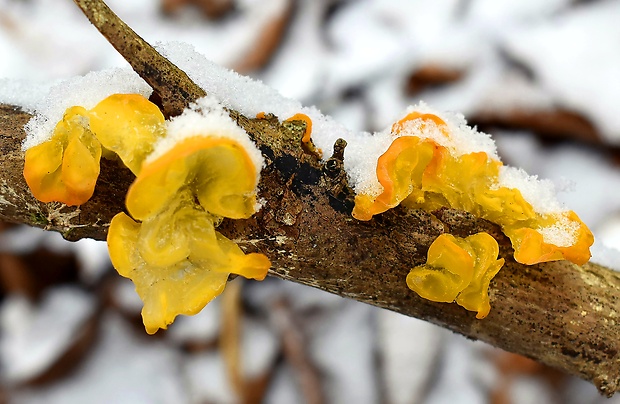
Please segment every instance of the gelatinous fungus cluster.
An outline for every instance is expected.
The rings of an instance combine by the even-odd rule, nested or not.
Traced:
[[[353,217],[365,221],[400,204],[411,209],[423,209],[430,212],[446,207],[467,211],[477,216],[498,224],[511,241],[516,261],[529,265],[549,261],[565,259],[581,265],[590,259],[589,247],[593,244],[593,235],[573,211],[537,212],[517,188],[510,188],[501,185],[499,179],[502,163],[483,152],[455,153],[432,138],[413,136],[411,132],[424,132],[431,129],[445,138],[451,137],[451,127],[437,115],[413,111],[391,127],[391,135],[395,137],[388,149],[377,161],[376,176],[383,189],[377,194],[360,194],[356,196]],[[426,265],[414,268],[407,278],[407,284],[422,297],[435,301],[446,302],[455,301],[467,309],[477,311],[480,319],[488,313],[488,298],[486,292],[490,280],[502,266],[496,261],[498,253],[497,243],[491,238],[479,234],[463,240],[442,236],[431,245]],[[490,263],[486,268],[480,268],[471,262]],[[416,131],[406,130],[415,126]]]
[[[256,190],[260,166],[250,156],[244,145],[220,132],[195,133],[180,140],[158,157],[149,160],[155,141],[167,137],[165,121],[158,108],[141,96],[133,94],[123,95],[118,94],[106,98],[89,111],[81,107],[69,108],[50,139],[27,150],[24,174],[35,197],[45,202],[54,200],[73,205],[84,204],[92,195],[99,170],[99,160],[103,151],[118,156],[137,176],[126,197],[127,213],[120,213],[113,218],[108,234],[108,244],[111,260],[118,273],[132,280],[144,304],[142,315],[147,332],[151,334],[173,322],[178,314],[195,315],[210,301],[222,292],[231,273],[262,280],[266,275],[271,263],[264,254],[246,254],[233,242],[214,230],[223,218],[239,219],[250,217],[257,209]]]
[[[145,157],[152,151],[152,147],[156,140],[164,135],[164,117],[156,106],[140,95],[134,94],[114,94],[101,101],[91,111],[77,105],[67,109],[62,119],[56,126],[50,139],[26,150],[24,176],[34,196],[42,202],[62,202],[70,206],[81,205],[88,201],[93,193],[99,173],[99,164],[101,156],[118,155],[127,167],[136,173]]]
[[[27,150],[24,175],[35,197],[43,202],[58,201],[70,205],[82,205],[92,196],[98,175],[100,157],[117,157],[137,175],[126,196],[127,212],[114,216],[108,234],[108,244],[112,263],[121,275],[132,279],[144,304],[142,315],[148,334],[167,327],[178,314],[195,314],[223,291],[230,273],[263,280],[271,264],[265,255],[256,253],[246,254],[233,242],[215,230],[224,218],[235,219],[250,218],[257,209],[256,192],[262,160],[258,151],[243,132],[220,110],[214,118],[209,112],[209,101],[204,101],[204,111],[198,102],[179,117],[187,121],[166,121],[157,107],[138,94],[115,94],[101,101],[91,111],[79,106],[68,108],[49,139]],[[589,260],[593,236],[574,212],[561,209],[536,209],[517,187],[506,186],[501,180],[503,166],[499,159],[482,151],[462,152],[447,145],[456,130],[435,114],[414,111],[393,125],[389,134],[393,140],[377,161],[376,174],[380,191],[356,194],[353,216],[359,220],[367,220],[398,205],[432,212],[443,207],[459,209],[496,223],[511,240],[516,261],[527,265],[563,259],[582,265]],[[439,302],[455,302],[483,318],[490,312],[489,283],[503,265],[497,242],[486,232],[463,238],[442,234],[430,245],[426,264],[412,268],[406,279],[408,287],[424,298]],[[296,114],[286,121],[304,121],[305,129],[300,141],[304,151],[319,158],[321,153],[311,141],[312,120],[305,114]],[[228,124],[243,134],[226,134]],[[173,127],[188,132],[175,137]]]

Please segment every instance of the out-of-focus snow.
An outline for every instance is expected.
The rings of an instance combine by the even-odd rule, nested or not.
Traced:
[[[393,404],[404,404],[422,402],[426,394],[439,365],[438,361],[448,332],[421,320],[408,317],[386,310],[377,313],[378,327],[378,337],[381,342],[380,347],[380,352],[382,359],[382,378],[386,386],[387,401]],[[419,366],[418,363],[424,363],[426,366]]]
[[[442,371],[435,382],[434,387],[429,393],[425,404],[447,404],[462,403],[473,404],[478,403],[482,404],[488,402],[488,391],[496,382],[496,376],[494,371],[484,359],[483,353],[486,348],[485,344],[468,342],[453,334],[449,338],[444,355],[441,359]]]
[[[147,337],[134,335],[132,330],[117,315],[107,314],[103,320],[98,343],[91,354],[72,377],[47,387],[31,389],[13,395],[16,402],[31,404],[57,404],[108,403],[159,403],[188,402],[187,388],[182,378],[180,356],[178,352],[160,342],[148,341]]]
[[[362,305],[349,301],[344,301],[340,310],[332,314],[331,319],[323,323],[314,330],[314,337],[310,344],[309,350],[324,378],[324,387],[330,402],[343,403],[371,404],[378,402],[379,394],[374,356],[372,348],[374,338],[373,315],[378,309],[366,305]],[[365,383],[357,383],[362,379]],[[350,333],[355,330],[354,336]]]
[[[506,34],[505,47],[513,56],[527,64],[544,86],[564,107],[584,112],[609,140],[618,143],[620,138],[620,116],[617,110],[620,88],[618,73],[620,66],[620,53],[613,51],[620,46],[620,25],[617,20],[620,13],[620,1],[602,1],[595,4],[588,4],[574,8],[571,12],[527,26]]]
[[[91,295],[77,289],[65,287],[60,287],[47,291],[39,303],[35,304],[18,295],[12,296],[4,300],[0,308],[0,375],[5,382],[15,383],[27,380],[40,374],[65,352],[68,347],[80,336],[80,329],[95,311],[95,300]]]
[[[216,340],[219,332],[220,318],[221,313],[220,300],[216,298],[212,301],[196,315],[192,316],[179,316],[174,320],[175,327],[170,327],[166,334],[167,338],[176,343],[199,342],[206,343],[211,342]],[[140,307],[142,306],[140,301]]]

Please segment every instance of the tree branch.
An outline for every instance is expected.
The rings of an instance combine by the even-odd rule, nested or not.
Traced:
[[[301,141],[304,128],[293,121],[281,123],[274,115],[263,119],[249,119],[233,111],[231,115],[259,146],[266,160],[259,187],[259,197],[265,201],[262,210],[248,220],[225,220],[218,230],[236,242],[247,252],[260,251],[268,256],[273,265],[270,275],[322,289],[343,296],[432,322],[474,339],[479,339],[506,350],[524,355],[594,383],[603,394],[611,395],[620,388],[620,328],[616,324],[620,310],[620,274],[597,265],[589,264],[580,267],[564,261],[528,266],[514,262],[509,241],[495,224],[474,217],[466,212],[444,209],[432,213],[396,208],[363,223],[350,216],[353,195],[347,184],[340,152],[323,163],[302,150]],[[103,240],[113,215],[123,210],[124,194],[132,179],[131,173],[113,163],[104,163],[94,196],[90,201],[78,208],[55,204],[41,204],[32,197],[22,177],[23,159],[20,144],[24,136],[23,125],[30,116],[16,108],[0,104],[0,220],[23,223],[61,232],[69,240],[87,237]],[[485,230],[496,238],[506,263],[490,285],[491,313],[483,320],[476,320],[475,315],[454,304],[436,303],[423,299],[406,287],[405,278],[410,269],[425,262],[427,250],[434,239],[444,232],[465,236]],[[159,79],[149,81],[156,91],[166,92],[157,86],[175,88],[161,83],[161,73],[142,70],[141,75],[154,74]],[[158,55],[149,55],[148,60],[158,59]],[[140,56],[124,54],[127,59]]]
[[[132,67],[154,90],[152,101],[161,106],[163,114],[167,117],[179,115],[188,103],[206,95],[205,91],[199,87],[178,67],[157,53],[152,46],[145,41],[120,19],[103,1],[97,0],[73,0],[90,21],[99,31],[129,63]]]

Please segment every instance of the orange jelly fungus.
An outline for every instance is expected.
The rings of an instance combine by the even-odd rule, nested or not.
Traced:
[[[84,204],[92,196],[100,170],[99,165],[102,152],[111,151],[118,155],[122,160],[136,174],[147,154],[151,152],[153,143],[163,135],[164,117],[156,106],[140,95],[134,94],[115,94],[103,100],[90,110],[77,106],[68,108],[62,119],[56,126],[50,139],[27,150],[25,156],[24,177],[35,198],[43,202],[57,201],[71,206]]]
[[[573,211],[547,214],[540,214],[524,199],[519,190],[497,186],[501,162],[490,158],[485,152],[470,153],[456,157],[446,148],[429,139],[423,139],[413,136],[402,136],[394,140],[388,149],[377,161],[376,175],[384,190],[378,195],[357,194],[352,216],[360,220],[369,220],[374,216],[402,203],[406,207],[431,211],[446,207],[467,211],[500,225],[504,233],[512,240],[515,260],[528,265],[543,262],[565,259],[580,265],[588,261],[590,257],[589,247],[593,244],[593,235]],[[391,127],[394,134],[398,134],[409,120],[418,120],[418,125],[437,125],[444,135],[449,136],[448,128],[444,121],[432,114],[420,114],[414,112]],[[545,229],[565,233],[566,237],[556,245],[544,238]]]
[[[308,153],[316,155],[320,159],[322,155],[322,151],[314,146],[311,139],[312,129],[312,122],[311,118],[306,115],[301,113],[297,113],[285,121],[303,121],[306,125],[304,133],[301,140],[302,144],[302,148]]]
[[[214,230],[223,218],[249,218],[256,210],[257,169],[245,149],[232,139],[198,136],[182,140],[158,158],[144,164],[140,173],[128,191],[126,203],[129,214],[119,213],[112,221],[108,235],[108,245],[112,262],[119,273],[133,281],[144,304],[142,315],[147,332],[151,334],[161,328],[165,329],[180,314],[190,315],[198,312],[210,301],[222,292],[230,273],[261,280],[265,278],[271,262],[262,254],[245,254],[236,244]]]
[[[456,237],[449,234],[441,234],[429,247],[427,262],[423,265],[413,268],[407,276],[406,281],[408,287],[424,298],[436,302],[455,302],[468,310],[477,312],[476,318],[483,319],[488,315],[490,308],[488,289],[490,281],[499,271],[504,263],[504,259],[497,259],[499,251],[498,245],[494,238],[486,233],[480,233],[464,238]]]

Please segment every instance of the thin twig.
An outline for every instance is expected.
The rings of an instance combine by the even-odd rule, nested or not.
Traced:
[[[197,99],[206,95],[205,91],[197,85],[180,69],[160,54],[125,23],[101,0],[74,0],[89,20],[123,57],[132,67],[154,90],[155,100],[160,102],[163,112],[166,117],[179,115],[189,104]]]

